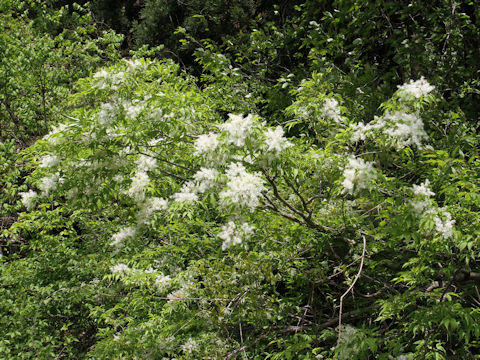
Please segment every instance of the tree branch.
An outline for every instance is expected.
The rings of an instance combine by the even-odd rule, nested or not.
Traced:
[[[366,249],[366,239],[364,235],[362,235],[363,241],[363,248],[361,257],[361,261],[360,265],[359,270],[352,283],[345,293],[340,297],[340,305],[338,321],[338,343],[340,342],[341,334],[342,316],[343,304],[343,300],[353,288],[360,276],[363,268],[364,261]]]

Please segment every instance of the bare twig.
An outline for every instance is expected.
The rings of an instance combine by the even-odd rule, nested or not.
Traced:
[[[287,201],[282,197],[274,180],[271,176],[269,176],[266,170],[262,169],[262,171],[269,184],[272,186],[273,193],[276,199],[277,199],[283,204],[294,214],[300,217],[303,221],[300,220],[291,215],[287,214],[284,212],[282,213],[278,207],[274,205],[270,199],[270,207],[277,211],[283,216],[295,221],[301,224],[306,225],[311,228],[318,229],[320,228],[324,230],[333,231],[337,231],[342,230],[328,227],[324,225],[316,223],[307,215],[293,206]]]
[[[301,220],[290,214],[280,209],[273,203],[269,197],[264,194],[263,193],[264,198],[269,202],[265,204],[264,203],[264,207],[274,210],[282,216],[290,220],[298,223],[302,225],[305,225],[305,223]]]
[[[375,303],[370,306],[348,312],[342,315],[342,318],[354,318],[363,313],[377,308],[380,306],[378,303]],[[339,322],[340,317],[335,317],[321,324],[316,327],[318,329],[325,329],[330,327],[333,326]]]
[[[298,197],[301,200],[303,208],[309,215],[308,214],[308,218],[311,218],[312,214],[312,212],[308,207],[306,201],[299,191],[294,185],[294,184],[289,181],[285,176],[284,178],[287,184],[294,192]]]
[[[362,271],[365,257],[366,247],[366,239],[364,235],[362,235],[363,241],[363,248],[361,257],[361,261],[360,265],[359,270],[352,283],[345,293],[340,297],[340,305],[338,321],[338,343],[340,342],[341,334],[342,316],[343,304],[343,300],[353,288],[360,276]]]

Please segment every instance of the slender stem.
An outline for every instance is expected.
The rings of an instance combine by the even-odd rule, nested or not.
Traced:
[[[366,239],[364,235],[362,235],[363,241],[363,248],[361,257],[361,261],[358,273],[356,275],[352,283],[345,293],[341,296],[340,301],[340,305],[338,323],[338,337],[337,344],[339,344],[341,336],[342,315],[343,305],[343,300],[353,288],[360,276],[363,268],[364,261],[366,249]]]

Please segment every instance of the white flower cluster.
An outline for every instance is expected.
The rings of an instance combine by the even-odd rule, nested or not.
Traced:
[[[254,229],[248,223],[244,223],[238,226],[232,221],[231,221],[221,227],[221,231],[218,235],[219,238],[223,240],[222,249],[224,250],[234,245],[238,245],[242,243],[244,239],[247,239],[252,234]]]
[[[134,176],[130,179],[132,180],[130,187],[126,193],[138,202],[142,202],[145,197],[145,187],[149,184],[150,180],[146,172],[141,170],[136,172]]]
[[[321,110],[321,115],[325,118],[332,120],[336,123],[341,123],[343,120],[339,106],[339,104],[337,100],[333,98],[329,98],[327,99],[326,99]]]
[[[20,194],[22,198],[21,202],[25,207],[28,210],[30,210],[34,207],[36,199],[38,195],[36,192],[30,189],[28,192],[21,192]]]
[[[422,141],[428,136],[424,130],[423,122],[417,114],[409,113],[405,111],[397,111],[393,113],[388,112],[382,117],[375,117],[374,121],[366,125],[362,122],[356,125],[352,137],[352,141],[364,140],[369,137],[378,137],[374,135],[379,132],[387,137],[387,143],[394,146],[399,149],[406,147],[404,146],[412,145],[418,147],[422,146]]]
[[[105,69],[101,69],[93,75],[93,80],[94,78],[96,82],[94,86],[98,88],[103,89],[106,87],[107,83],[108,73]]]
[[[429,188],[430,182],[428,179],[427,180],[419,185],[413,185],[413,191],[415,195],[419,196],[430,197],[435,195],[435,193]]]
[[[155,285],[158,289],[160,291],[164,291],[170,283],[171,281],[171,277],[168,275],[160,274],[159,273],[155,279]]]
[[[115,110],[114,106],[110,103],[103,103],[101,107],[100,111],[97,116],[98,121],[100,125],[107,126],[108,126],[114,121],[115,117]]]
[[[229,121],[219,126],[221,130],[225,132],[226,136],[224,140],[226,144],[233,144],[234,146],[241,147],[245,145],[247,138],[255,128],[261,129],[264,125],[259,123],[252,114],[245,117],[241,115],[229,114]],[[222,157],[214,153],[218,148],[220,144],[219,135],[214,133],[199,135],[194,144],[195,150],[194,155],[205,156],[211,160],[213,159],[220,160]],[[280,125],[274,129],[268,129],[264,131],[265,139],[265,150],[268,152],[274,152],[278,154],[293,144],[284,137],[284,131]],[[221,161],[215,161],[219,163],[226,159],[225,158]]]
[[[434,90],[434,86],[430,85],[427,80],[423,77],[416,81],[410,80],[409,82],[402,85],[398,86],[399,89],[397,93],[398,97],[402,100],[406,101],[418,99],[427,95]]]
[[[392,357],[392,360],[412,360],[414,359],[414,355],[413,353],[410,353],[406,354],[400,355],[395,358]],[[389,358],[390,360],[390,357]]]
[[[419,185],[413,185],[412,189],[415,196],[423,198],[422,200],[418,200],[412,201],[410,202],[415,212],[415,213],[419,214],[423,213],[425,209],[429,206],[430,203],[429,203],[428,199],[424,199],[435,195],[436,194],[432,191],[431,191],[429,187],[430,182],[428,179],[423,183]]]
[[[132,270],[126,264],[120,263],[110,267],[110,271],[114,274],[120,274],[124,275],[130,273]]]
[[[196,192],[201,193],[203,193],[211,188],[215,185],[215,179],[218,175],[218,171],[216,169],[212,168],[205,168],[203,167],[194,175],[195,187]]]
[[[120,245],[124,241],[134,237],[136,233],[136,231],[135,227],[130,226],[132,227],[127,227],[122,229],[118,232],[113,235],[112,238],[113,241],[109,244],[112,246],[116,246]]]
[[[195,155],[202,155],[206,154],[211,153],[216,150],[219,144],[218,137],[218,135],[213,133],[208,133],[210,134],[205,134],[201,135],[196,139],[195,144]]]
[[[92,76],[95,82],[94,87],[101,89],[105,89],[110,83],[113,90],[117,89],[120,84],[125,80],[125,74],[123,71],[115,73],[110,73],[105,70],[106,69],[102,69],[96,73]]]
[[[428,136],[424,130],[423,122],[419,116],[415,114],[398,111],[392,114],[388,112],[384,115],[384,120],[386,123],[385,132],[391,139],[393,144],[398,148],[404,148],[405,146],[412,145],[419,147],[422,145],[422,141]]]
[[[171,302],[180,301],[188,297],[188,292],[186,288],[181,288],[179,289],[174,291],[168,294],[167,297],[168,301]]]
[[[138,102],[138,103],[134,105],[133,103],[129,102],[125,102],[123,105],[125,112],[125,113],[128,117],[133,119],[134,118],[144,109],[144,105],[142,103]]]
[[[228,180],[226,187],[220,194],[220,199],[224,205],[234,204],[235,205],[244,208],[249,208],[251,212],[258,206],[261,193],[265,190],[264,181],[258,173],[252,174],[247,172],[244,166],[240,163],[231,163],[226,172]]]
[[[42,195],[45,196],[49,194],[50,192],[56,188],[58,182],[62,180],[58,174],[53,175],[48,177],[44,177],[41,181],[41,183],[38,188],[42,191]]]
[[[377,174],[372,162],[365,162],[362,158],[349,157],[348,163],[343,172],[344,180],[342,184],[343,186],[343,192],[346,193],[353,194],[363,189],[368,189],[371,185],[371,181],[376,178]]]
[[[142,224],[146,224],[151,215],[156,211],[163,210],[167,209],[168,205],[168,201],[162,198],[154,197],[146,199],[141,205],[141,207],[137,215],[137,223]]]
[[[131,179],[131,183],[130,187],[126,193],[139,203],[141,203],[145,198],[145,188],[150,182],[150,180],[147,172],[155,169],[157,165],[156,159],[151,156],[146,155],[142,154],[136,161],[137,171]]]
[[[145,172],[150,171],[155,169],[157,165],[157,161],[154,157],[142,154],[141,154],[139,158],[136,161],[138,171]]]
[[[225,207],[233,205],[238,210],[249,209],[252,213],[260,202],[260,197],[265,188],[265,182],[259,173],[248,173],[243,164],[248,160],[254,162],[250,155],[246,156],[242,154],[216,151],[220,144],[219,135],[214,133],[199,135],[195,142],[195,155],[201,155],[210,162],[215,161],[215,168],[203,167],[196,172],[191,180],[184,183],[180,191],[171,196],[172,202],[190,202],[197,201],[200,195],[213,188],[224,179],[224,185],[219,195],[221,205]],[[156,167],[155,159],[146,155],[142,155],[136,160],[137,171],[133,177],[127,193],[136,200],[140,207],[137,217],[137,226],[147,223],[149,218],[154,211],[167,209],[168,205],[168,200],[158,198],[148,199],[145,194],[145,188],[150,181],[147,172]],[[263,127],[252,114],[245,117],[239,115],[229,114],[229,121],[219,127],[223,132],[221,139],[224,145],[232,145],[238,147],[244,146],[247,141],[247,137],[252,134],[252,130],[256,129],[260,130]],[[265,139],[262,149],[271,152],[278,153],[293,145],[285,138],[283,129],[279,126],[275,129],[266,129],[264,133]],[[246,224],[236,227],[232,221],[229,226],[225,227],[220,236],[224,241],[224,248],[238,243],[252,232],[252,228]],[[126,237],[134,236],[133,229],[131,234],[124,229],[114,236],[112,244],[118,244]],[[221,166],[228,157],[233,159],[242,158],[236,162],[229,163],[224,176],[219,176],[219,172],[216,167]],[[221,157],[222,161],[218,161]]]
[[[197,347],[198,349],[198,344],[194,339],[190,338],[183,344],[179,346],[184,353],[189,354],[191,354]]]
[[[350,325],[342,325],[342,327],[336,353],[338,360],[348,360],[350,359],[361,358],[360,353],[360,349],[359,344],[361,344],[365,336],[363,332],[359,331],[354,327]]]
[[[215,185],[215,179],[218,174],[218,170],[211,168],[206,168],[202,167],[194,176],[194,181],[189,181],[184,184],[180,192],[175,193],[172,197],[175,202],[190,202],[198,200],[198,194],[203,193],[211,188]]]
[[[197,201],[198,197],[195,185],[193,182],[189,181],[183,185],[181,191],[174,194],[172,196],[173,201],[178,202],[190,202]]]
[[[450,213],[443,208],[441,208],[437,213],[434,218],[436,231],[439,233],[441,233],[444,238],[447,239],[453,236],[453,227],[455,223],[455,220],[452,220],[452,217]]]
[[[293,144],[287,140],[284,136],[284,130],[279,125],[275,130],[269,129],[265,132],[267,151],[272,151],[277,153],[281,152],[287,148],[293,146]]]
[[[161,291],[165,290],[170,284],[172,280],[170,276],[164,274],[156,269],[151,267],[145,270],[141,269],[132,268],[127,265],[123,263],[119,263],[110,267],[110,271],[114,274],[127,275],[145,275],[152,274],[155,280],[154,281],[156,287]],[[134,283],[140,284],[146,280],[148,281],[148,279],[137,279]]]
[[[154,278],[154,283],[159,291],[165,291],[171,283],[171,279],[170,276],[166,275],[151,267],[145,270],[133,268],[131,268],[127,265],[123,263],[119,263],[110,267],[111,274],[118,274],[123,276],[136,275],[141,275],[148,276],[145,278],[139,277],[135,279],[129,279],[129,283],[136,285],[141,285],[145,283],[150,283],[151,276],[147,274],[153,274]]]
[[[434,207],[429,208],[430,203],[427,199],[436,194],[428,187],[430,183],[428,179],[419,185],[413,185],[412,189],[415,196],[423,198],[423,200],[416,200],[410,202],[413,208],[414,212],[422,217],[427,216],[433,216],[433,220],[435,224],[435,230],[439,233],[441,233],[444,238],[447,239],[453,236],[453,227],[455,223],[450,213],[444,208],[439,209]]]
[[[229,121],[221,125],[221,129],[227,132],[228,136],[228,142],[236,146],[240,147],[245,145],[245,141],[252,128],[255,123],[254,118],[251,114],[245,117],[241,115],[229,114]]]
[[[56,166],[60,161],[61,160],[59,156],[55,155],[50,155],[48,154],[41,157],[39,167],[42,168],[48,168]]]
[[[131,59],[126,59],[125,62],[127,64],[128,68],[129,71],[133,71],[137,68],[143,65],[142,61],[141,61],[138,59],[133,60]]]

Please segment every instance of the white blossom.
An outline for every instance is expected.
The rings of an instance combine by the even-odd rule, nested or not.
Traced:
[[[202,193],[209,189],[215,185],[215,179],[218,174],[217,170],[213,168],[206,168],[202,167],[194,176],[196,192],[201,193]]]
[[[239,163],[231,163],[226,172],[228,179],[225,189],[220,193],[220,197],[224,205],[234,204],[241,207],[248,208],[252,211],[258,206],[261,193],[265,190],[264,181],[258,173],[252,174],[247,172],[244,166]]]
[[[243,163],[251,164],[252,166],[255,162],[256,157],[257,158],[259,154],[256,152],[252,153],[254,154],[246,154],[248,155],[242,154],[238,154],[232,157],[236,160],[239,161],[240,161]]]
[[[138,171],[142,171],[145,172],[150,171],[156,168],[157,164],[157,160],[154,157],[142,154],[141,154],[139,158],[136,160],[137,168],[138,166]]]
[[[267,151],[274,151],[279,153],[291,146],[293,146],[293,144],[287,140],[284,136],[284,131],[279,125],[275,130],[269,129],[265,132],[266,139]]]
[[[354,142],[367,139],[369,137],[378,138],[377,133],[382,134],[387,137],[387,143],[400,149],[406,146],[411,145],[418,147],[422,146],[422,141],[427,137],[422,120],[417,114],[409,113],[404,110],[391,113],[387,111],[383,117],[375,117],[373,122],[365,125],[362,121],[354,126],[351,140]]]
[[[443,209],[439,209],[439,211],[435,217],[434,218],[436,231],[442,234],[442,236],[446,239],[447,239],[453,236],[453,227],[455,223],[455,220],[452,220],[452,216],[449,212],[442,208]]]
[[[429,205],[429,201],[428,200],[424,200],[422,201],[412,201],[410,202],[412,206],[415,213],[417,214],[421,214],[427,209]]]
[[[168,205],[168,201],[162,198],[154,197],[145,200],[142,204],[140,210],[137,215],[137,219],[138,223],[143,224],[147,223],[148,220],[152,213],[156,211],[163,210],[167,209]]]
[[[170,302],[179,301],[187,297],[188,293],[184,290],[186,289],[181,288],[168,294],[167,297],[168,301]]]
[[[423,183],[422,183],[419,185],[413,185],[413,191],[415,195],[420,196],[428,197],[433,196],[436,194],[430,190],[429,185],[430,183],[428,179]]]
[[[213,133],[208,133],[210,134],[204,134],[199,136],[196,140],[194,145],[195,147],[195,155],[201,155],[210,153],[216,150],[219,144],[218,137],[218,135]]]
[[[56,188],[58,181],[59,183],[59,178],[58,174],[56,174],[49,177],[44,177],[41,181],[41,185],[40,183],[39,188],[42,192],[42,195],[47,195],[53,190]]]
[[[161,291],[162,291],[168,286],[171,281],[171,280],[170,276],[161,274],[155,278],[155,286]]]
[[[136,230],[134,227],[127,227],[123,228],[118,232],[111,236],[113,241],[109,244],[112,246],[116,246],[128,239],[132,238],[135,236]]]
[[[121,174],[117,174],[111,179],[114,181],[118,183],[122,182],[124,179],[123,175]]]
[[[36,199],[38,195],[36,192],[30,189],[28,192],[21,192],[20,194],[22,198],[21,202],[25,207],[27,210],[31,210],[35,204]]]
[[[106,126],[110,125],[114,120],[115,118],[115,110],[114,106],[110,103],[103,103],[101,107],[100,111],[97,116],[98,121],[101,125]]]
[[[118,273],[121,274],[126,274],[130,272],[131,270],[126,264],[120,263],[110,267],[111,272],[114,274]]]
[[[75,198],[78,194],[79,191],[77,187],[72,187],[74,188],[71,188],[68,192],[66,196],[67,199],[71,199]]]
[[[343,118],[342,118],[338,102],[336,99],[332,98],[327,98],[329,99],[326,99],[321,110],[321,112],[322,116],[329,119],[334,121],[334,122],[338,123],[342,122]]]
[[[125,102],[123,105],[125,112],[128,117],[133,119],[134,118],[142,111],[144,107],[142,103],[137,103],[139,104],[135,105],[129,102]]]
[[[371,124],[366,124],[366,126],[363,122],[359,122],[359,123],[353,126],[353,132],[351,138],[351,142],[365,141],[370,134],[370,133],[375,127]]]
[[[400,99],[406,101],[411,100],[418,99],[429,94],[433,89],[434,91],[434,86],[430,85],[427,80],[422,76],[420,79],[416,81],[410,80],[409,82],[402,85],[398,86],[399,89],[397,93]]]
[[[421,146],[422,142],[427,136],[421,119],[417,114],[409,113],[402,111],[398,111],[393,113],[387,112],[384,116],[384,120],[387,124],[385,127],[385,132],[391,139],[393,144],[398,148],[402,148],[408,145],[413,145],[419,147]]]
[[[111,83],[112,81],[112,89],[116,90],[120,84],[124,82],[125,78],[125,74],[123,71],[119,71],[121,72],[111,74],[110,77]]]
[[[173,200],[176,202],[190,202],[197,201],[198,199],[198,195],[192,192],[180,192],[173,195]]]
[[[128,66],[128,70],[131,71],[135,70],[137,67],[142,66],[142,62],[138,59],[133,60],[131,59],[127,59],[129,60],[125,60],[125,62]]]
[[[93,75],[93,79],[94,78],[96,82],[94,86],[98,88],[103,89],[106,87],[107,83],[107,81],[106,81],[109,75],[109,74],[105,69],[101,69]]]
[[[149,198],[147,202],[146,203],[150,208],[153,211],[163,210],[167,209],[168,205],[168,201],[162,198],[154,197],[153,198]]]
[[[48,154],[41,157],[39,167],[42,168],[47,168],[56,166],[60,161],[60,157],[56,155],[52,155]]]
[[[447,239],[453,236],[453,227],[455,223],[455,220],[453,220],[451,214],[444,208],[435,208],[433,207],[429,208],[425,207],[425,209],[422,215],[424,218],[427,217],[434,221],[435,227],[435,231],[441,234],[444,239]]]
[[[131,146],[126,146],[119,151],[118,156],[122,158],[123,157],[125,157],[133,153],[133,148],[132,150]]]
[[[393,360],[413,360],[414,356],[412,353],[407,353],[409,354],[405,354],[397,356],[395,359],[391,358]],[[390,357],[389,358],[390,360]]]
[[[363,159],[359,158],[349,157],[348,163],[343,172],[344,180],[342,184],[344,189],[343,190],[344,193],[354,194],[360,190],[369,188],[371,184],[371,180],[376,177],[376,171],[373,166],[373,163],[369,162],[365,162]]]
[[[186,343],[185,342],[182,346],[181,344],[180,347],[184,353],[191,354],[198,346],[197,342],[194,339],[190,338],[189,338]]]
[[[145,192],[145,188],[149,183],[150,181],[148,175],[145,171],[139,171],[132,177],[131,181],[132,179],[131,185],[127,193],[127,194],[133,198],[137,201],[143,201],[143,200],[145,196],[144,190]]]
[[[244,239],[248,238],[252,234],[254,229],[248,223],[244,223],[238,227],[232,220],[226,224],[222,225],[221,231],[218,235],[219,238],[223,240],[222,249],[224,250],[232,246],[241,244]]]
[[[102,69],[98,71],[93,75],[93,78],[104,78],[108,77],[108,72],[104,69]]]
[[[182,187],[181,191],[176,193],[172,195],[172,199],[176,202],[190,202],[197,201],[198,197],[196,193],[197,191],[195,184],[190,181],[185,183]]]
[[[250,113],[246,118],[241,115],[229,114],[229,121],[221,125],[221,129],[227,132],[228,136],[227,141],[232,144],[240,147],[245,145],[245,141],[255,122],[253,117]]]

